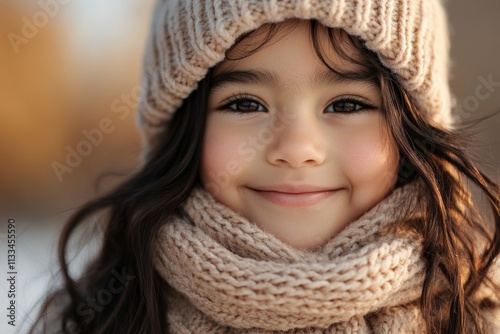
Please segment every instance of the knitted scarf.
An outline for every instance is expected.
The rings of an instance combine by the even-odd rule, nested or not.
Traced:
[[[339,234],[319,249],[313,251],[299,250],[289,246],[216,201],[204,190],[194,189],[182,208],[183,214],[172,218],[160,229],[157,241],[155,267],[171,288],[166,295],[168,309],[167,318],[172,333],[377,333],[424,333],[425,324],[419,309],[419,303],[424,275],[424,262],[421,256],[421,245],[417,236],[407,233],[400,233],[392,227],[405,225],[395,217],[404,207],[415,207],[414,189],[408,186],[397,189],[381,202],[347,227]]]

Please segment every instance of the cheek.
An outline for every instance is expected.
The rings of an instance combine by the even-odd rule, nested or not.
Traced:
[[[205,137],[203,145],[201,167],[201,174],[204,175],[208,174],[210,172],[218,172],[224,170],[225,162],[231,160],[234,155],[234,148],[229,140],[228,141],[224,135],[219,135],[213,134]]]
[[[244,168],[244,160],[238,150],[241,142],[241,134],[235,133],[226,127],[222,126],[215,126],[214,122],[208,120],[202,149],[202,154],[200,168],[199,172],[202,183],[211,194],[218,198],[222,192],[227,192],[231,185],[238,182],[237,181]]]
[[[394,185],[397,173],[398,163],[398,150],[394,141],[387,131],[378,128],[359,132],[349,138],[343,152],[343,169],[353,187],[364,188],[365,194],[381,194],[385,195],[389,189]]]
[[[201,178],[204,183],[213,182],[216,175],[223,173],[226,167],[226,162],[232,160],[234,155],[234,149],[231,144],[223,134],[207,133],[204,139],[200,171]]]

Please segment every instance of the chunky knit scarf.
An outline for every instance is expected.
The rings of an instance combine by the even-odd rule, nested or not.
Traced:
[[[174,217],[160,229],[155,260],[156,269],[172,288],[167,295],[168,312],[167,317],[172,333],[271,333],[281,331],[289,333],[423,333],[426,328],[418,306],[424,275],[424,267],[419,239],[411,234],[398,233],[394,226],[402,226],[396,217],[401,209],[410,205],[411,188],[407,186],[396,190],[384,200],[351,224],[325,245],[314,251],[297,250],[289,246],[216,201],[205,190],[195,189],[184,205],[182,217]]]

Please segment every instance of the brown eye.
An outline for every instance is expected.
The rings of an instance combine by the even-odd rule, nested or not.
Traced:
[[[224,110],[243,113],[260,112],[265,112],[266,110],[264,106],[256,100],[245,98],[236,98],[218,109]]]
[[[355,113],[359,111],[373,109],[374,107],[362,102],[355,99],[350,98],[348,99],[342,99],[333,103],[329,105],[325,112],[330,113],[335,113],[346,114]]]

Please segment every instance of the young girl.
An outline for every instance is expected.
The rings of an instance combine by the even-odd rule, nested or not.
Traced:
[[[463,137],[451,127],[450,98],[447,81],[448,45],[445,16],[439,0],[358,1],[259,0],[158,0],[145,60],[144,93],[139,110],[139,123],[145,139],[144,163],[134,176],[110,194],[89,203],[70,220],[62,236],[59,253],[65,287],[48,299],[37,324],[46,332],[113,333],[494,333],[500,330],[495,273],[500,245],[500,187],[478,170],[465,154]],[[66,255],[71,236],[95,215],[101,213],[102,247],[80,278],[71,277]],[[489,211],[481,213],[470,197],[473,185],[489,203]]]

